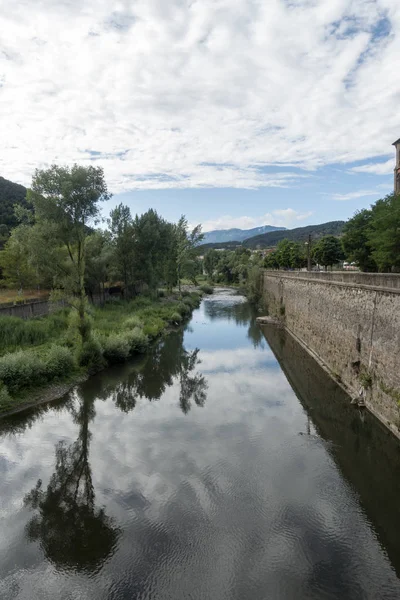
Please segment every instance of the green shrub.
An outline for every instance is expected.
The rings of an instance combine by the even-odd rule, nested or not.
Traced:
[[[206,294],[213,294],[214,290],[213,287],[208,284],[204,284],[200,286],[200,290],[204,292]]]
[[[149,344],[149,340],[141,328],[135,328],[125,333],[124,336],[127,341],[129,345],[130,353],[132,354],[137,353],[141,353],[145,352]]]
[[[187,290],[182,290],[181,292],[181,296],[184,297],[182,298],[190,296],[190,292]]]
[[[9,353],[0,358],[0,379],[7,387],[10,392],[14,393],[24,388],[40,384],[44,382],[47,378],[46,367],[44,360],[32,352],[23,350],[12,353]]]
[[[79,364],[82,366],[87,367],[90,373],[94,373],[100,370],[105,366],[105,362],[101,346],[98,340],[92,337],[91,339],[83,343],[80,353],[79,358]]]
[[[32,346],[41,344],[59,335],[66,330],[68,325],[66,313],[64,310],[45,317],[24,320],[17,317],[0,317],[0,352],[9,349],[14,349],[25,346]]]
[[[111,364],[121,363],[126,361],[129,355],[130,351],[130,346],[127,338],[122,334],[113,334],[105,338],[104,337],[103,350],[103,354],[108,363]]]
[[[159,289],[158,292],[158,297],[160,298],[164,298],[166,295],[166,291],[163,289]]]
[[[190,314],[191,310],[191,308],[186,304],[182,302],[178,304],[176,308],[179,313],[180,313],[182,317],[184,317]]]
[[[143,327],[143,323],[141,319],[137,316],[132,316],[125,320],[123,324],[123,327],[127,329],[141,328]]]
[[[183,319],[181,315],[177,312],[173,312],[175,313],[172,313],[169,319],[170,323],[177,324],[181,323]]]
[[[11,398],[7,388],[0,380],[0,407],[3,405],[8,404],[11,400]]]
[[[162,332],[165,327],[165,322],[162,318],[155,316],[147,318],[143,330],[144,334],[148,336],[151,340],[155,338]]]
[[[75,359],[70,349],[61,346],[53,345],[46,357],[46,375],[49,382],[53,379],[67,375],[75,370]]]

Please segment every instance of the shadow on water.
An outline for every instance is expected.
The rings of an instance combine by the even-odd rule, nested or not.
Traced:
[[[262,331],[269,345],[296,394],[320,436],[329,443],[329,451],[344,476],[356,493],[382,544],[386,549],[397,574],[400,575],[400,551],[399,542],[400,520],[400,445],[393,435],[369,412],[356,408],[351,404],[348,396],[295,340],[291,335],[281,329],[269,325],[263,326]]]

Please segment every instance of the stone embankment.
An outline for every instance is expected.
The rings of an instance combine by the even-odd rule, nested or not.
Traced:
[[[349,393],[359,403],[363,403],[398,436],[400,431],[400,275],[390,274],[369,274],[349,272],[301,272],[265,271],[263,275],[263,293],[269,315],[277,319],[324,367]]]

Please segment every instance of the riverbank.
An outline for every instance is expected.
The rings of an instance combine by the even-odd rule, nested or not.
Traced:
[[[133,356],[145,353],[152,342],[183,322],[200,303],[203,292],[183,290],[182,295],[172,294],[167,296],[163,293],[155,300],[142,296],[128,302],[118,300],[109,302],[103,307],[90,307],[89,314],[91,332],[89,341],[81,344],[74,311],[63,310],[45,317],[26,321],[18,318],[4,317],[0,319],[0,328],[2,335],[0,341],[0,416],[18,412],[30,406],[53,400],[68,392],[75,384],[116,363],[123,363]]]

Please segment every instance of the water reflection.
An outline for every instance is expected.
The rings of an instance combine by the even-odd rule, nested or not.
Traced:
[[[183,413],[187,414],[190,409],[192,400],[199,406],[204,406],[207,396],[207,383],[205,377],[197,370],[201,362],[198,348],[191,351],[186,350],[183,343],[184,332],[181,330],[170,335],[155,346],[145,359],[134,368],[124,380],[117,384],[113,390],[108,389],[118,408],[125,412],[129,412],[135,408],[138,399],[145,398],[150,401],[159,400],[168,388],[175,383],[179,383],[179,404]]]
[[[95,413],[92,399],[88,397],[75,403],[70,409],[74,420],[79,426],[78,439],[70,445],[63,440],[56,445],[55,454],[56,460],[55,469],[45,490],[41,478],[25,499],[25,505],[36,512],[26,526],[27,539],[32,542],[38,541],[47,559],[60,568],[65,569],[92,571],[99,567],[112,552],[116,544],[120,531],[112,520],[106,514],[103,508],[96,507],[89,456],[91,434],[89,430],[89,422],[94,419]]]
[[[278,329],[267,335],[268,344],[255,322],[256,314],[240,297],[222,293],[205,300],[185,331],[178,331],[156,344],[150,354],[138,360],[106,371],[82,384],[63,403],[9,420],[3,424],[0,453],[2,487],[0,553],[0,598],[30,600],[53,598],[99,600],[190,598],[223,598],[237,600],[320,600],[327,598],[382,600],[400,597],[400,585],[391,564],[398,565],[399,498],[399,448],[368,417],[362,422],[334,383]]]

